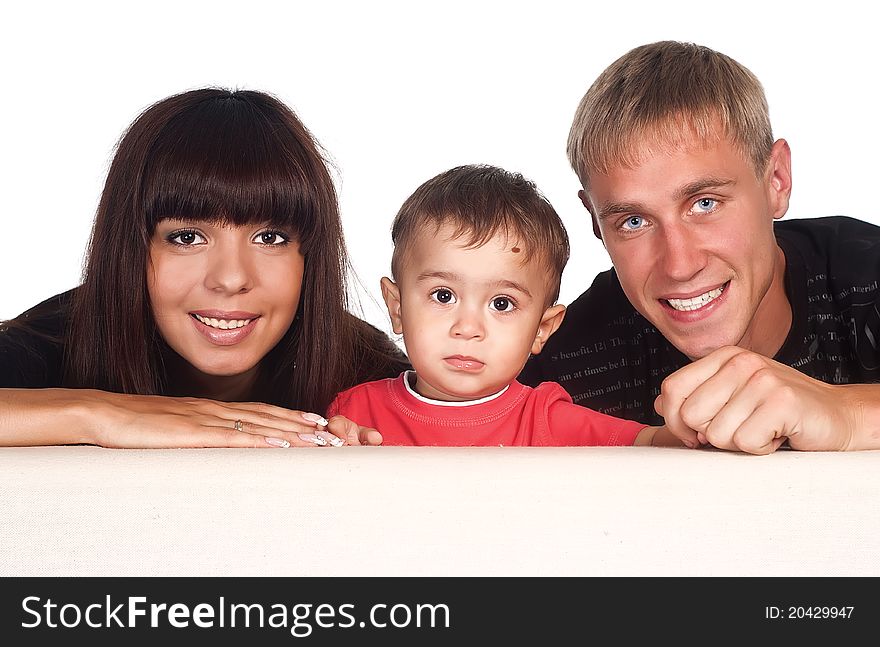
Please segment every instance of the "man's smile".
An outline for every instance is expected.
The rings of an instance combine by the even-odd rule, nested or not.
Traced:
[[[729,280],[725,284],[692,297],[678,298],[669,297],[661,300],[677,311],[693,311],[704,307],[718,298],[729,285]]]

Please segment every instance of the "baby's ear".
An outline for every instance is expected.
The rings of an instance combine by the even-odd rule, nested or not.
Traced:
[[[551,336],[560,326],[564,318],[566,309],[564,305],[556,304],[546,309],[543,315],[537,331],[536,336],[531,349],[531,354],[538,354]]]
[[[400,292],[398,287],[389,277],[383,277],[380,281],[380,285],[382,293],[391,321],[393,330],[395,334],[403,334],[402,324]]]

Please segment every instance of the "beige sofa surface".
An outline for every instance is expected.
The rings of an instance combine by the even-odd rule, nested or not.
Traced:
[[[241,450],[114,450],[82,447],[0,448],[0,576],[184,576],[243,576],[650,575],[789,575],[880,576],[880,452],[839,454],[784,451],[762,457],[708,450],[644,448],[348,448]]]

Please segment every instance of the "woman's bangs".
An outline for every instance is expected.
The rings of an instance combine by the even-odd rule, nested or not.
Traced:
[[[233,225],[266,224],[280,229],[301,240],[310,237],[315,227],[318,197],[305,178],[305,169],[292,151],[297,145],[292,134],[277,125],[266,123],[264,116],[244,102],[231,99],[203,103],[168,125],[154,146],[150,167],[145,170],[143,198],[148,227],[152,231],[160,220],[167,218],[225,222]]]

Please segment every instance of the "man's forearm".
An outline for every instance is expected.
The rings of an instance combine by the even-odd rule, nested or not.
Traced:
[[[844,397],[842,404],[850,409],[853,419],[852,429],[845,446],[840,449],[849,450],[861,450],[880,449],[880,384],[856,384],[842,386]]]

